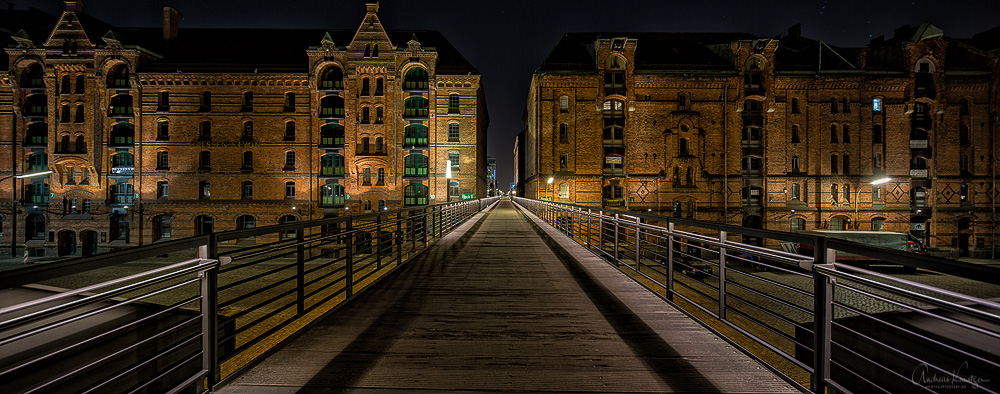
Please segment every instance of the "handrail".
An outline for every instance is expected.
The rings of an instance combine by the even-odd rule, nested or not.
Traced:
[[[990,349],[1000,348],[1000,303],[855,266],[837,260],[837,250],[949,275],[959,280],[996,283],[1000,269],[880,248],[825,237],[743,227],[676,218],[514,197],[515,202],[651,290],[801,390],[821,393],[831,389],[844,392],[891,392],[918,391],[936,392],[933,377],[921,382],[915,375],[924,368],[938,378],[991,392],[1000,392],[1000,384],[976,377],[1000,376],[1000,363]],[[815,253],[808,257],[776,248],[786,242],[812,245]],[[735,236],[760,238],[761,244],[749,244],[730,239]],[[914,360],[922,364],[906,364],[899,360]]]
[[[496,197],[393,210],[215,233],[148,245],[131,249],[0,272],[0,288],[40,293],[35,299],[0,308],[0,372],[6,390],[31,392],[57,386],[69,392],[99,387],[111,391],[207,391],[225,384],[273,352],[276,346],[291,340],[303,329],[433,245],[446,234],[496,202]],[[87,284],[78,274],[92,271],[99,283]],[[74,332],[86,329],[100,330],[81,339]],[[50,290],[52,285],[67,287],[62,291]],[[45,281],[47,287],[25,286]],[[165,261],[147,257],[169,255]],[[120,370],[121,362],[132,364]]]

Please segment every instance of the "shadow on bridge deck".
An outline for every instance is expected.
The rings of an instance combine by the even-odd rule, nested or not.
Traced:
[[[425,390],[438,391],[672,392],[798,392],[779,378],[578,245],[506,200],[478,215],[423,254],[365,292],[249,372],[222,389],[222,393],[309,392],[331,391],[382,392]]]

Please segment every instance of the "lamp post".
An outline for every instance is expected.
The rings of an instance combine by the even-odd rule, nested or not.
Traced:
[[[554,190],[552,185],[554,180],[554,177],[550,177],[547,181],[547,185],[548,183],[549,185],[551,193],[550,196],[550,201],[554,201]]]
[[[12,204],[11,229],[12,233],[11,240],[11,258],[16,257],[17,237],[16,238],[17,230],[17,182],[13,181],[11,202]],[[0,182],[13,178],[20,179],[25,179],[43,176],[53,173],[51,170],[37,172],[18,175],[12,175],[0,178]]]
[[[855,221],[854,228],[857,229],[860,223],[859,218],[859,200],[860,191],[865,184],[860,185],[855,194],[855,201],[854,199],[855,211],[854,219]],[[883,184],[891,181],[891,178],[886,177],[886,178],[875,179],[868,183],[868,184],[873,186]]]

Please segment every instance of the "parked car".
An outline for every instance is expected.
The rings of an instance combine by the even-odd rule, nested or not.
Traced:
[[[688,263],[689,267],[683,269],[682,274],[689,277],[700,280],[706,277],[711,274],[714,274],[714,269],[710,264],[703,262],[694,262]]]

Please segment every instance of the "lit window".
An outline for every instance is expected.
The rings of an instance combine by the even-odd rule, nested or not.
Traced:
[[[460,168],[459,161],[460,158],[459,153],[455,152],[449,152],[448,157],[451,162],[451,168],[453,172],[458,172]]]
[[[560,112],[568,112],[569,103],[568,98],[568,96],[560,96],[559,101],[559,106]]]
[[[875,98],[873,99],[872,108],[873,112],[881,112],[882,110],[882,99],[880,98]]]

